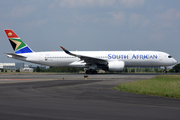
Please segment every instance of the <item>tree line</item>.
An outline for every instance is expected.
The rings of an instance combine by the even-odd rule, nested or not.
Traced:
[[[82,68],[66,67],[51,67],[47,69],[40,69],[40,68],[38,65],[35,70],[37,72],[77,72],[84,71],[84,69]]]
[[[170,68],[169,72],[174,73],[179,73],[180,71],[180,64],[175,65],[171,70]]]

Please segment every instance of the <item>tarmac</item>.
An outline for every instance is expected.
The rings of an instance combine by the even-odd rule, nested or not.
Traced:
[[[162,120],[180,120],[180,100],[176,99],[153,96],[142,95],[138,94],[122,92],[122,91],[112,89],[117,85],[122,83],[153,78],[160,74],[104,74],[88,75],[87,79],[85,78],[86,74],[23,74],[8,74],[0,75],[0,120],[43,120],[100,120],[120,120],[118,119],[127,120]]]

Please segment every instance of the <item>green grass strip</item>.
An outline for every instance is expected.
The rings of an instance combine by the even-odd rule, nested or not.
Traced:
[[[148,95],[152,95],[165,97],[176,98],[180,99],[180,76],[178,75],[160,75],[162,76],[158,76],[149,80],[144,80],[138,81],[127,83],[121,84],[114,88],[114,89],[119,90],[121,90],[125,92],[135,93]]]

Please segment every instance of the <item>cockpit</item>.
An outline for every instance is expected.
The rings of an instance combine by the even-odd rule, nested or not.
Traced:
[[[171,54],[170,56],[169,54],[168,58],[172,58]]]

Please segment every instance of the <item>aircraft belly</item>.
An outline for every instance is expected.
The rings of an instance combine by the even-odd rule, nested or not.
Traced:
[[[139,67],[143,67],[154,66],[161,66],[160,62],[157,60],[136,60],[132,61],[126,61],[125,64],[126,67],[137,67],[135,66]]]

